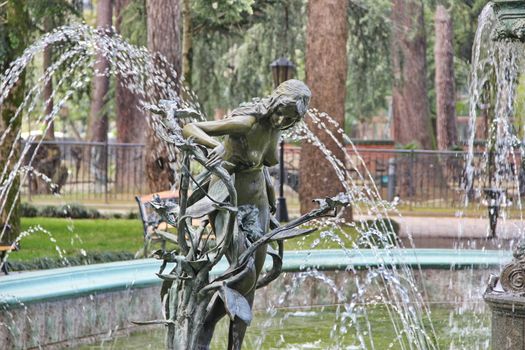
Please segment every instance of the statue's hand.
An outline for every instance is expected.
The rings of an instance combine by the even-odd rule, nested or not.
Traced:
[[[276,203],[274,201],[270,201],[269,205],[270,207],[270,212],[272,215],[276,215],[275,214],[277,210]]]
[[[187,108],[177,109],[172,110],[175,117],[184,119],[187,118],[202,119],[202,117],[201,113],[194,109],[190,107]]]
[[[209,152],[207,164],[206,162],[205,166],[208,167],[214,167],[222,161],[224,156],[226,152],[225,151],[224,145],[222,143],[218,145],[210,152]]]

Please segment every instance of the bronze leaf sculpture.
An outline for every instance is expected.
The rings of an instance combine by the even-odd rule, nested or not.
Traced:
[[[146,323],[164,323],[167,327],[167,349],[209,349],[216,323],[226,315],[230,318],[228,349],[240,349],[246,330],[252,319],[252,308],[255,290],[266,285],[279,276],[282,264],[284,240],[313,232],[315,229],[298,227],[312,219],[335,214],[338,207],[349,205],[349,198],[343,194],[318,201],[320,207],[281,227],[272,216],[275,210],[275,195],[267,167],[278,164],[277,147],[282,131],[295,125],[305,117],[311,94],[307,86],[299,80],[288,80],[277,87],[270,96],[240,105],[221,121],[192,122],[188,120],[199,115],[194,109],[177,109],[177,104],[166,101],[150,109],[163,116],[161,122],[163,126],[162,138],[177,148],[181,162],[178,205],[168,204],[157,198],[154,203],[156,210],[171,224],[177,228],[177,236],[169,235],[164,236],[178,247],[171,251],[156,251],[155,256],[164,261],[158,276],[164,280],[161,292],[165,319]],[[210,270],[224,257],[230,265],[225,272],[214,278],[210,278]],[[270,271],[261,275],[266,255],[270,255],[273,263]],[[193,177],[190,170],[193,161],[199,163],[205,170]],[[168,273],[164,272],[168,263],[175,263],[175,267]],[[222,142],[215,138],[222,137]]]

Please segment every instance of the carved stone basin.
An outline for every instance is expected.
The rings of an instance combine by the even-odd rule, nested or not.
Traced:
[[[525,42],[525,1],[521,0],[496,0],[494,3],[494,11],[498,19],[498,23],[493,35],[493,40],[513,40]]]

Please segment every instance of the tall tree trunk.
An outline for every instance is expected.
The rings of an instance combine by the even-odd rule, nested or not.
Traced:
[[[11,129],[3,143],[0,146],[0,169],[8,168],[8,172],[4,178],[0,177],[0,183],[3,183],[7,178],[12,170],[13,163],[18,159],[20,152],[20,144],[15,142],[16,133],[21,129],[21,115],[12,122],[10,122],[18,107],[23,101],[25,90],[25,72],[24,72],[10,92],[7,98],[0,107],[1,120],[0,121],[0,135],[3,134],[11,123]],[[19,234],[20,230],[19,202],[18,193],[20,185],[20,177],[17,175],[6,195],[0,196],[0,205],[1,207],[7,197],[6,203],[0,215],[0,244],[11,244]],[[12,148],[16,148],[12,158],[8,159],[10,153]],[[2,72],[6,70],[9,65],[1,66]],[[9,225],[10,229],[4,229],[4,225]]]
[[[347,1],[333,0],[309,0],[308,6],[307,42],[306,53],[306,82],[312,92],[312,98],[310,106],[328,114],[338,122],[341,128],[344,128],[344,121],[347,68],[347,53],[346,49],[347,35]],[[344,190],[333,168],[315,145],[304,143],[301,150],[300,171],[300,204],[302,213],[309,211],[313,206],[312,199],[325,196],[332,196]],[[330,137],[325,130],[321,130],[309,121],[309,127],[335,157],[344,162],[344,152]],[[326,123],[326,128],[331,130],[337,137],[338,141],[342,143],[342,136],[338,134],[330,123]]]
[[[183,0],[182,14],[183,22],[183,29],[182,52],[182,74],[187,85],[187,86],[191,87],[192,63],[192,55],[193,51],[192,46],[192,30],[191,7],[190,0]]]
[[[178,74],[181,70],[180,29],[179,31],[180,17],[180,5],[179,0],[147,0],[147,28],[148,48],[151,52],[160,54],[166,58],[168,62],[174,66]],[[156,136],[150,122],[150,126],[147,130],[146,143],[146,169],[148,182],[151,192],[163,191],[169,189],[174,181],[174,177],[173,170],[170,165],[174,161],[169,157],[166,145]],[[168,97],[157,94],[153,96],[154,100]]]
[[[454,74],[453,27],[452,18],[444,6],[438,5],[436,9],[435,18],[435,31],[436,35],[434,52],[436,69],[435,74],[437,114],[437,141],[438,149],[443,150],[449,149],[457,143],[456,113],[455,106],[455,89]]]
[[[426,50],[426,36],[425,32],[423,4],[421,0],[393,0],[392,13],[392,60],[393,78],[392,98],[393,126],[393,137],[396,142],[402,144],[416,143],[420,147],[427,149],[433,148],[433,142],[426,82],[427,73]]]
[[[146,117],[140,108],[138,96],[128,89],[126,80],[118,73],[116,79],[116,119],[117,143],[132,143],[139,144],[145,142],[145,131],[147,127]],[[137,190],[134,186],[138,178],[143,176],[136,169],[137,160],[140,156],[138,147],[121,147],[117,150],[116,157],[116,185],[120,192],[125,191],[132,192]],[[131,2],[131,0],[115,0],[115,25],[117,32],[120,32],[122,21],[122,12]]]
[[[98,53],[96,58],[95,69],[92,86],[91,106],[87,137],[89,142],[107,142],[108,124],[108,117],[104,110],[104,107],[107,101],[107,96],[109,89],[109,77],[105,74],[110,68],[109,62],[102,53]],[[100,146],[92,147],[89,159],[92,167],[92,171],[97,185],[100,186],[107,181],[106,167],[107,157],[105,147]],[[112,24],[112,0],[98,0],[96,11],[96,23],[98,28],[110,28]],[[99,186],[98,190],[102,190]]]
[[[0,40],[3,44],[3,49],[0,53],[0,73],[4,73],[11,63],[20,55],[26,47],[30,22],[26,7],[26,1],[6,1],[0,8]],[[0,169],[8,169],[5,177],[0,177],[0,184],[4,182],[13,170],[13,163],[17,161],[19,156],[19,143],[15,143],[16,134],[20,131],[22,123],[22,116],[12,120],[18,106],[22,103],[25,92],[25,72],[23,72],[5,100],[0,106],[0,135],[2,135],[10,125],[11,129],[0,146]],[[18,196],[20,181],[18,174],[7,193],[0,195],[0,206],[5,202],[6,204],[0,212],[0,243],[12,243],[18,235],[20,231],[19,200]],[[14,147],[15,151],[12,158],[7,158]],[[10,225],[11,230],[4,230],[3,225]]]
[[[50,80],[45,84],[43,92],[43,97],[44,103],[46,103],[44,112],[46,116],[52,112],[53,108],[53,101],[51,97],[53,90],[53,86],[52,79],[48,79]],[[43,54],[43,65],[44,73],[52,64],[52,49],[51,45],[47,45],[44,49]],[[46,140],[55,140],[54,127],[54,121],[51,121],[48,129],[45,136]],[[44,20],[44,30],[49,33],[52,29],[51,20],[48,16]],[[48,101],[47,103],[44,101]]]

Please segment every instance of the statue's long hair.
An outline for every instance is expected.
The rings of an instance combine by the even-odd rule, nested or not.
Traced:
[[[301,118],[303,118],[308,108],[308,106],[311,96],[311,92],[307,86],[302,81],[291,79],[282,83],[273,91],[271,95],[265,98],[255,98],[250,102],[243,103],[237,108],[228,114],[227,118],[242,115],[250,115],[259,119],[271,116],[279,106],[286,106],[292,104],[296,105],[296,109]]]

